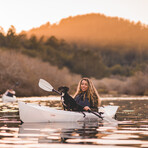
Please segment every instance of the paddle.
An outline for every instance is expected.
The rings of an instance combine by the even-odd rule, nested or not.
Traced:
[[[44,90],[50,92],[55,92],[61,95],[61,93],[56,90],[52,87],[50,83],[49,83],[45,80],[44,79],[40,79],[39,82],[39,87]],[[95,115],[103,120],[103,117],[102,117],[98,114],[90,110],[87,111]]]
[[[94,112],[90,110],[87,111],[95,115],[103,120],[103,117],[95,112]]]
[[[60,96],[61,94],[61,93],[54,89],[51,85],[52,84],[50,84],[46,81],[44,79],[40,79],[39,82],[39,87],[46,91],[51,92],[55,92],[59,94]]]

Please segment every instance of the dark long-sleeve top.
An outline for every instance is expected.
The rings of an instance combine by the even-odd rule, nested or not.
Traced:
[[[80,94],[76,96],[75,99],[76,103],[82,106],[83,107],[87,106],[90,107],[91,106],[88,98],[87,97],[86,95],[84,100],[84,94]]]
[[[97,101],[96,103],[97,99],[95,99],[95,103],[94,106],[92,102],[90,98],[90,103],[89,100],[86,94],[84,93],[80,93],[82,94],[79,94],[74,98],[77,104],[81,105],[83,107],[87,106],[91,108],[91,110],[96,111],[98,110],[98,103]],[[85,98],[84,100],[84,96],[85,94]]]

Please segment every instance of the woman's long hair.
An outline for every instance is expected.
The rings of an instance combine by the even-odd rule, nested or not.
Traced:
[[[94,100],[97,99],[98,105],[99,107],[101,103],[101,101],[99,95],[96,89],[93,84],[90,80],[89,78],[83,78],[79,81],[76,92],[74,95],[74,98],[78,95],[82,93],[81,86],[81,84],[83,80],[87,81],[88,85],[88,89],[86,93],[87,93],[87,96],[89,100],[89,102],[92,101],[94,107],[96,101]],[[84,98],[85,100],[85,97]]]

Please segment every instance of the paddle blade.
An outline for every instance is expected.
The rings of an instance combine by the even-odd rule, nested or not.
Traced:
[[[51,92],[52,90],[53,92],[53,87],[50,85],[52,84],[50,84],[46,81],[42,79],[40,79],[39,82],[39,87],[44,90],[47,91]]]

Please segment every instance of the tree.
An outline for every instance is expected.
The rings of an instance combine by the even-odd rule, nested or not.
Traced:
[[[11,26],[8,30],[6,37],[6,46],[9,48],[18,48],[19,46],[19,39],[17,35],[16,34],[16,30],[14,26],[12,24]]]
[[[45,45],[49,45],[55,48],[57,48],[59,45],[59,40],[56,40],[58,39],[53,36],[51,36],[45,43]]]
[[[36,49],[34,50],[40,49],[43,42],[43,37],[40,38],[39,41],[38,41],[36,36],[32,35],[29,39],[30,40],[26,40],[23,46],[28,49]]]
[[[0,28],[0,46],[5,46],[5,39],[4,30],[1,26]]]

